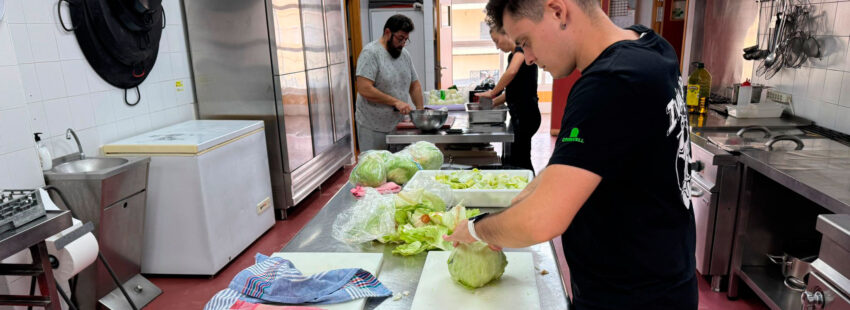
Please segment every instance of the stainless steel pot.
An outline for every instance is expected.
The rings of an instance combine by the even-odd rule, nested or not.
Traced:
[[[782,266],[782,271],[785,278],[784,285],[790,289],[801,292],[805,289],[807,281],[807,276],[810,270],[810,265],[817,257],[816,255],[803,258],[798,258],[787,254],[779,255],[771,255],[767,254],[768,258],[774,263]]]
[[[442,127],[442,125],[446,122],[448,115],[448,111],[436,110],[412,110],[409,114],[411,120],[414,125],[419,129],[425,131],[434,131]]]
[[[751,103],[759,103],[761,98],[762,90],[770,87],[760,84],[752,84],[753,91],[751,99]],[[733,105],[737,102],[739,91],[741,84],[737,83],[732,86],[727,88],[727,91],[731,91],[731,97],[730,99]]]

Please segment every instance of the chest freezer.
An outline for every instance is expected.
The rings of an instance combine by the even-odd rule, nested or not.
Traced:
[[[272,194],[263,122],[236,120],[194,120],[177,124],[105,145],[101,148],[107,156],[151,156],[141,269],[146,274],[214,275],[231,260],[274,225]]]

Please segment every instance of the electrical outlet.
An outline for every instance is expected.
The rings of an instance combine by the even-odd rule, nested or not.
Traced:
[[[257,214],[260,214],[271,207],[271,202],[270,197],[268,197],[265,199],[257,205]]]

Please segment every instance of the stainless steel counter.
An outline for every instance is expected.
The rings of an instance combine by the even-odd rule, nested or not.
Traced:
[[[352,246],[338,241],[331,236],[332,226],[337,216],[344,210],[353,206],[356,200],[349,192],[352,186],[347,183],[308,224],[283,248],[281,252],[360,252],[383,253],[383,263],[378,279],[395,293],[409,291],[410,295],[396,301],[391,298],[376,299],[372,298],[368,300],[365,309],[409,309],[416,293],[417,285],[428,253],[422,253],[415,256],[405,257],[391,254],[393,246],[387,246],[376,242],[357,246]],[[544,276],[536,272],[536,278],[539,294],[541,309],[567,309],[567,296],[552,244],[548,242],[521,249],[504,249],[508,251],[532,252],[535,267],[550,272]],[[483,208],[482,211],[496,211]]]
[[[757,125],[773,129],[788,129],[801,127],[811,125],[811,121],[796,117],[772,118],[737,118],[723,115],[714,110],[710,110],[704,115],[697,115],[693,114],[689,115],[689,120],[692,131],[706,131],[729,130],[737,130],[745,127]]]
[[[824,150],[777,152],[754,150],[742,151],[740,161],[747,166],[820,205],[832,212],[843,214],[850,213],[850,147],[837,150]]]
[[[421,141],[426,141],[437,144],[447,144],[462,143],[466,144],[475,143],[510,142],[514,142],[514,134],[503,124],[488,127],[488,130],[476,130],[476,128],[470,128],[468,121],[468,114],[465,112],[450,112],[449,115],[455,118],[451,128],[463,130],[463,133],[453,134],[449,134],[444,130],[440,130],[436,132],[423,132],[417,129],[396,129],[387,134],[386,139],[387,144],[409,144]]]

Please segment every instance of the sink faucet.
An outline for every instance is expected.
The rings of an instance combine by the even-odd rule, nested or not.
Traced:
[[[72,135],[76,143],[78,148],[78,151],[80,155],[80,159],[85,159],[85,155],[79,139],[77,135],[73,129],[69,128],[66,131],[66,135],[65,135],[68,140],[72,139]]]

